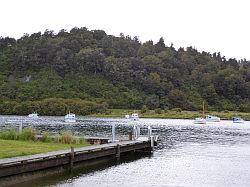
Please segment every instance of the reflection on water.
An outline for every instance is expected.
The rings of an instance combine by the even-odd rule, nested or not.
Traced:
[[[161,140],[152,157],[145,157],[128,162],[124,162],[118,165],[113,163],[84,172],[83,168],[74,171],[74,175],[66,173],[50,177],[45,177],[41,181],[37,180],[35,186],[65,186],[164,186],[244,186],[250,186],[250,121],[243,124],[234,124],[230,121],[222,121],[218,123],[209,123],[205,125],[193,124],[193,120],[151,119],[141,119],[137,122],[133,122],[125,119],[111,118],[80,118],[78,122],[70,125],[63,122],[63,117],[43,117],[38,121],[28,123],[39,131],[49,131],[55,133],[66,130],[70,130],[76,134],[81,135],[111,137],[111,125],[115,123],[118,137],[127,136],[128,132],[132,129],[133,124],[137,123],[143,127],[150,125],[153,127],[153,133],[159,135]],[[2,117],[0,119],[0,128],[8,128],[10,124],[4,125],[5,121],[13,117]],[[146,134],[146,130],[142,129],[142,133]]]

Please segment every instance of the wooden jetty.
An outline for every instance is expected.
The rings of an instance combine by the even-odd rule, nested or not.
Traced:
[[[27,156],[16,157],[12,158],[0,159],[0,178],[25,173],[41,170],[49,168],[61,166],[68,165],[72,167],[74,163],[79,162],[89,161],[95,159],[105,157],[113,157],[119,158],[120,156],[130,152],[143,151],[147,151],[151,152],[154,145],[154,138],[149,139],[148,137],[142,137],[136,140],[117,142],[108,144],[96,145],[80,148],[56,151],[46,153]]]
[[[87,136],[83,137],[85,141],[90,144],[93,145],[105,144],[109,143],[109,140],[111,139],[104,137],[87,137],[89,136],[85,137]],[[35,136],[36,140],[40,140],[40,142],[43,138],[43,136],[41,135],[37,135]],[[54,139],[57,137],[55,136],[49,136],[49,138]],[[77,139],[82,138],[82,137],[76,136]]]

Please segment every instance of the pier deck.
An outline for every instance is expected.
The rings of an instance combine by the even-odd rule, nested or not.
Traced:
[[[2,177],[40,170],[53,167],[65,165],[69,164],[72,168],[74,162],[80,162],[107,156],[116,157],[120,157],[120,155],[133,151],[140,150],[151,150],[151,142],[147,138],[131,141],[123,141],[121,142],[90,146],[81,148],[63,150],[27,156],[16,157],[12,158],[0,159],[0,178]]]

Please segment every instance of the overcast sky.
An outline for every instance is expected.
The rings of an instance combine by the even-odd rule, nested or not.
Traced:
[[[158,41],[161,35],[168,46],[172,41],[176,48],[183,47],[192,46],[201,51],[216,52],[220,52],[228,58],[233,57],[239,59],[243,58],[250,59],[250,0],[0,0],[0,36],[6,37],[7,36],[19,38],[25,33],[43,32],[47,29],[57,32],[63,28],[69,30],[74,27],[86,27],[91,30],[98,29],[104,30],[109,34],[118,36],[121,32],[127,35],[134,36],[138,36],[142,42],[149,40]]]

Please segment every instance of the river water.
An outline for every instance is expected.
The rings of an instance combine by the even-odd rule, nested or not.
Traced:
[[[63,122],[63,117],[41,117],[38,121],[28,122],[23,121],[23,127],[32,126],[39,131],[49,131],[53,133],[68,130],[78,135],[111,137],[111,125],[115,124],[117,138],[124,138],[128,136],[128,132],[132,129],[134,123],[142,127],[141,133],[146,134],[146,129],[149,124],[153,129],[153,134],[159,135],[160,141],[152,155],[140,158],[135,158],[131,160],[122,162],[120,164],[110,163],[87,171],[79,169],[70,174],[66,173],[40,179],[21,184],[18,186],[51,186],[62,187],[73,186],[77,187],[84,186],[179,186],[250,186],[250,122],[247,121],[243,124],[233,124],[232,121],[223,121],[215,123],[207,123],[206,125],[194,124],[192,120],[168,119],[141,119],[137,122],[133,122],[129,120],[117,118],[79,118],[78,123],[69,125]],[[5,122],[11,119],[16,119],[21,117],[9,116],[0,116],[0,129],[7,128],[14,125]]]

